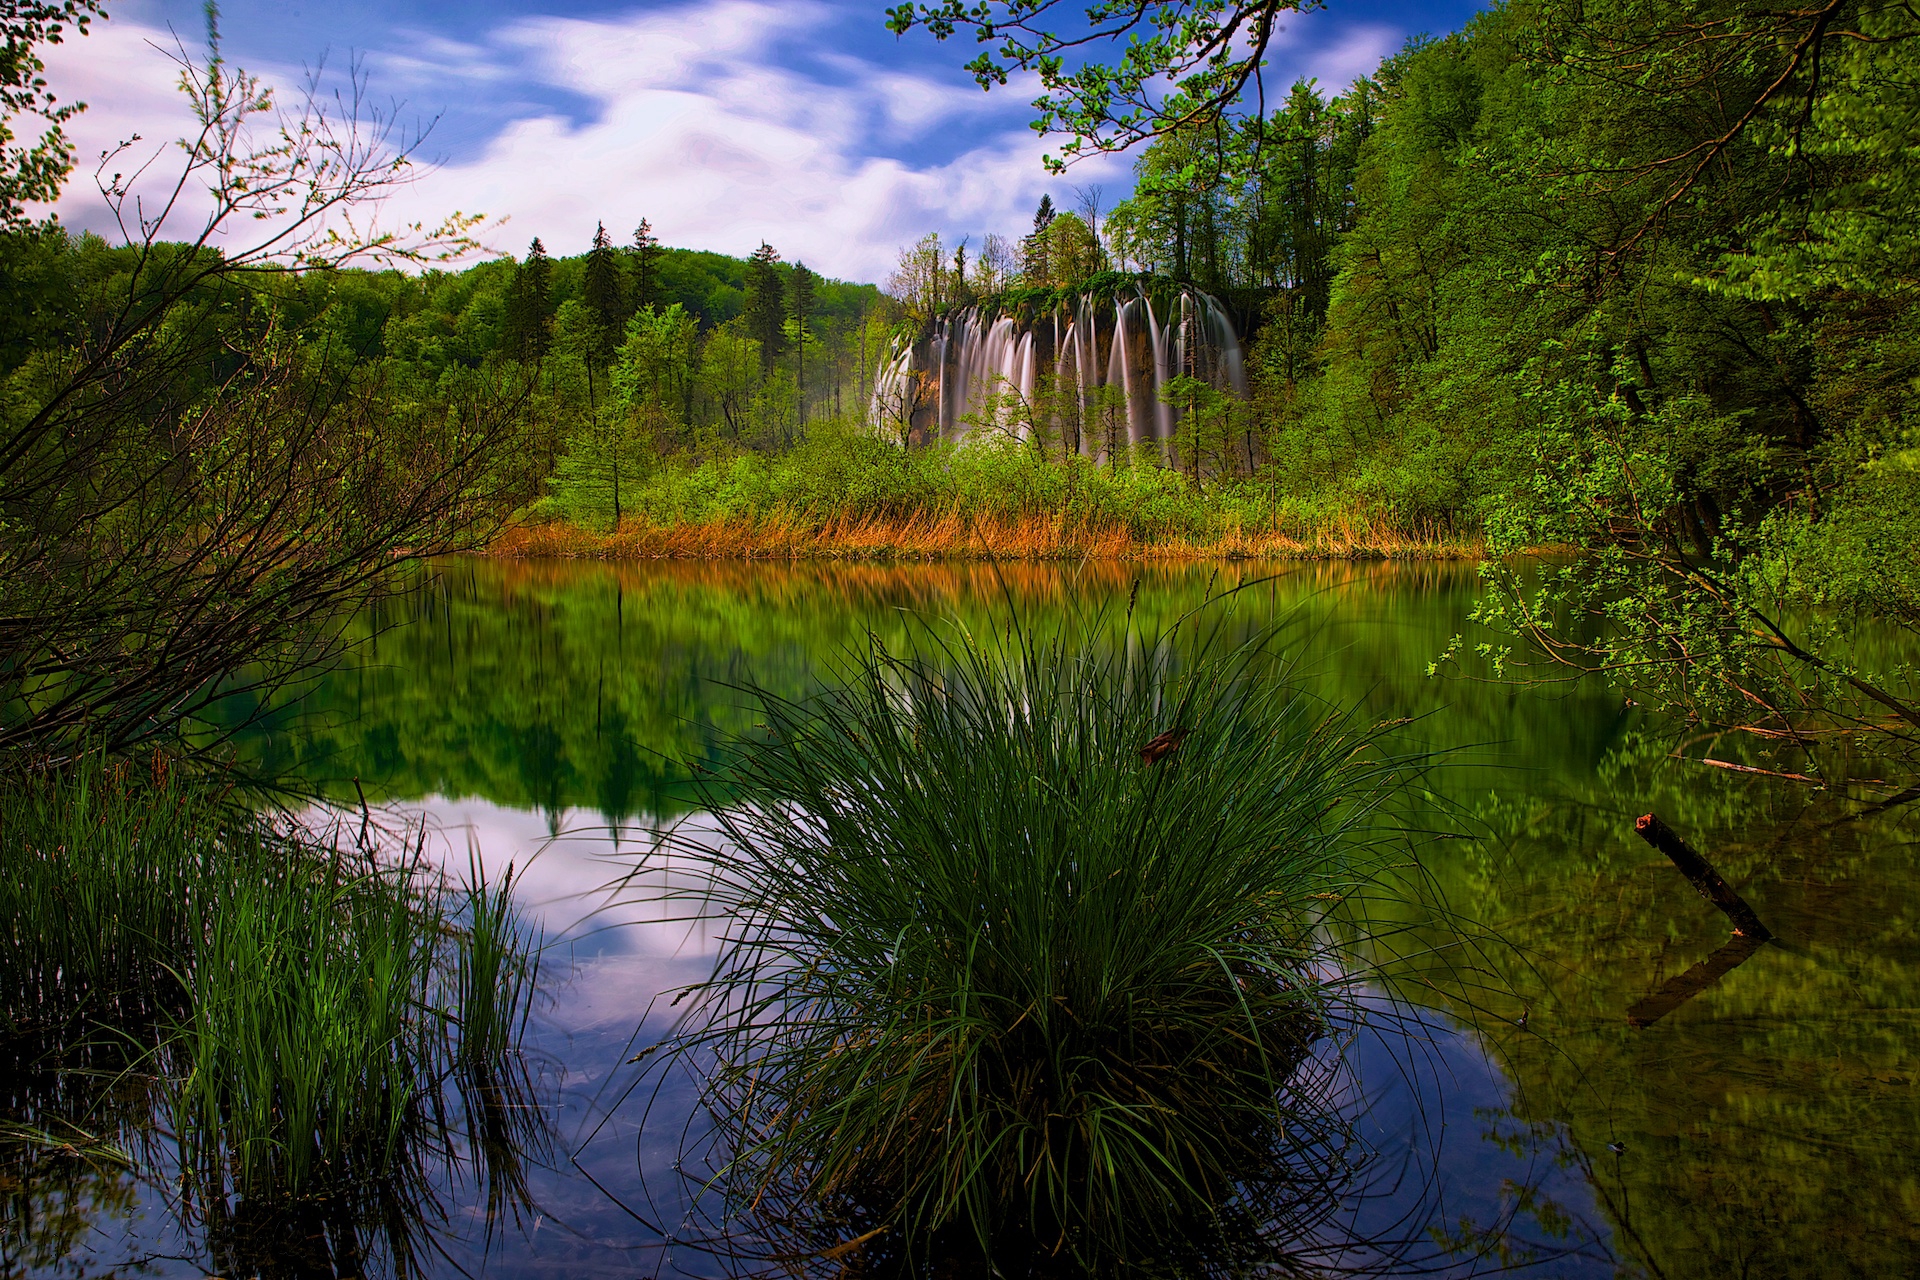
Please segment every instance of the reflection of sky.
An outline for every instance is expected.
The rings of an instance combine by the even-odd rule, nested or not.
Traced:
[[[700,814],[673,823],[675,850],[662,848],[662,828],[634,822],[615,833],[586,810],[549,816],[481,801],[431,798],[373,811],[373,822],[388,848],[419,848],[455,883],[476,867],[492,881],[513,869],[517,906],[546,942],[541,1001],[530,1024],[529,1055],[539,1081],[535,1101],[551,1119],[553,1157],[529,1172],[533,1204],[516,1222],[488,1225],[472,1179],[447,1183],[446,1215],[422,1274],[512,1277],[730,1274],[731,1265],[683,1242],[702,1234],[679,1162],[686,1134],[700,1135],[695,1082],[685,1070],[648,1078],[627,1060],[668,1024],[659,996],[708,973],[717,953],[712,927],[688,920],[697,904],[674,896],[698,890],[702,877],[685,850],[713,837],[712,819]],[[1373,1239],[1408,1246],[1426,1275],[1465,1276],[1486,1273],[1485,1263],[1435,1253],[1427,1226],[1509,1225],[1513,1242],[1543,1246],[1537,1264],[1515,1269],[1527,1277],[1610,1277],[1603,1222],[1577,1166],[1563,1167],[1558,1133],[1519,1131],[1507,1116],[1510,1086],[1474,1037],[1441,1018],[1369,999],[1363,1024],[1324,1044],[1331,1100],[1351,1112],[1371,1158],[1327,1231],[1327,1240]],[[139,1255],[157,1276],[203,1276],[198,1245],[181,1236],[155,1187],[142,1188],[132,1217],[97,1223],[82,1263],[108,1263]],[[1546,1239],[1534,1218],[1514,1214],[1515,1187],[1532,1188],[1570,1213],[1574,1229],[1563,1239]],[[1322,1261],[1377,1274],[1381,1250],[1335,1247]],[[357,809],[310,814],[316,828],[335,822],[350,841],[361,827]]]
[[[589,810],[566,811],[558,818],[481,801],[431,799],[392,806],[385,825],[429,830],[425,850],[455,879],[467,874],[470,855],[491,879],[513,867],[519,905],[547,939],[551,979],[571,970],[572,979],[554,982],[536,1032],[537,1048],[566,1062],[567,1093],[576,1112],[598,1123],[633,1073],[622,1058],[667,1024],[659,996],[708,973],[717,953],[712,927],[687,920],[695,904],[680,897],[701,884],[687,850],[715,838],[712,818],[698,814],[673,822],[673,848],[662,846],[663,825],[636,821],[615,832]],[[1604,1223],[1579,1172],[1558,1166],[1559,1134],[1527,1131],[1507,1118],[1509,1085],[1475,1037],[1436,1015],[1369,999],[1365,1023],[1350,1034],[1332,1098],[1353,1110],[1371,1159],[1336,1227],[1341,1238],[1409,1242],[1443,1274],[1471,1274],[1471,1260],[1453,1270],[1430,1257],[1428,1223],[1508,1224],[1515,1239],[1541,1248],[1539,1267],[1521,1269],[1559,1277],[1611,1276]],[[583,1143],[592,1126],[574,1123],[570,1133],[596,1177],[613,1188],[633,1180],[636,1144],[646,1173],[637,1183],[658,1193],[673,1186],[674,1142],[693,1094],[683,1081],[657,1108],[646,1134],[638,1132],[635,1100],[613,1111],[611,1122]],[[617,1228],[625,1213],[595,1200],[596,1191],[562,1178],[553,1187],[607,1239],[633,1238],[634,1228]],[[1530,1187],[1570,1213],[1575,1227],[1565,1239],[1545,1239],[1533,1218],[1515,1213],[1511,1189]],[[1378,1264],[1374,1250],[1344,1250],[1337,1261],[1359,1268]],[[672,1214],[656,1203],[648,1209],[650,1222]],[[500,1261],[511,1274],[514,1244]],[[644,1040],[633,1039],[650,1011]]]
[[[1097,161],[1050,180],[1037,162],[1049,146],[1029,130],[1031,84],[983,94],[960,67],[977,49],[967,37],[942,46],[919,32],[903,41],[886,33],[881,0],[677,0],[673,3],[409,0],[254,0],[226,4],[221,21],[229,57],[286,87],[300,83],[303,68],[325,58],[336,73],[359,59],[378,104],[399,103],[402,124],[438,120],[421,154],[445,166],[394,202],[394,213],[434,221],[454,208],[512,220],[486,237],[495,248],[519,250],[536,234],[556,253],[580,253],[601,218],[620,241],[646,216],[669,244],[745,255],[761,238],[835,276],[880,280],[897,246],[933,229],[955,236],[1023,231],[1042,190],[1069,204],[1073,186],[1104,185],[1109,203],[1129,185],[1127,161]],[[72,128],[82,160],[136,131],[153,143],[185,132],[170,65],[150,45],[201,40],[201,6],[188,0],[129,0],[88,40],[71,42],[51,59],[55,91],[91,104]],[[1362,5],[1335,1],[1327,11],[1289,18],[1270,55],[1269,83],[1279,90],[1301,75],[1340,89],[1416,33],[1452,31],[1479,7],[1473,0],[1400,0]],[[69,224],[98,228],[103,216],[84,165],[61,209]]]
[[[717,954],[713,922],[700,920],[699,868],[691,864],[685,846],[704,846],[714,838],[712,820],[699,813],[666,824],[640,819],[611,830],[603,817],[586,810],[566,810],[556,817],[475,799],[430,798],[383,808],[375,817],[392,842],[425,830],[424,852],[453,883],[469,880],[473,866],[492,884],[512,871],[515,900],[527,925],[541,933],[548,976],[569,975],[543,1021],[556,1033],[572,1035],[618,1025],[629,1033],[657,997],[707,975]]]

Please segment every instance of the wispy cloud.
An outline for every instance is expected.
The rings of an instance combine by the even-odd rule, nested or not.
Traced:
[[[883,277],[899,245],[935,228],[953,234],[1022,227],[1048,181],[1038,161],[1045,145],[1021,125],[1020,100],[987,95],[822,48],[814,52],[828,75],[798,69],[772,51],[826,27],[816,5],[727,0],[600,20],[522,18],[466,41],[424,40],[405,53],[379,52],[364,61],[375,85],[421,101],[423,88],[460,84],[468,94],[490,94],[532,85],[565,89],[593,103],[583,118],[545,109],[511,121],[476,151],[433,170],[388,203],[387,218],[432,221],[455,209],[508,219],[487,235],[495,247],[517,250],[538,234],[553,252],[581,251],[599,219],[622,239],[645,216],[667,243],[744,255],[762,240],[833,275],[869,280]],[[64,50],[55,74],[91,107],[73,131],[86,155],[133,131],[150,140],[183,135],[191,124],[170,86],[177,71],[154,46],[171,42],[165,33],[125,22],[101,27],[78,58]],[[106,231],[98,197],[84,179],[75,183],[59,208],[68,223]],[[913,163],[912,137],[951,129],[967,133],[967,145],[940,164]],[[298,78],[293,67],[267,69],[283,85]]]
[[[447,117],[424,150],[452,156],[388,202],[387,219],[434,223],[456,209],[506,220],[485,235],[491,247],[518,252],[537,234],[556,253],[579,252],[600,219],[621,239],[645,216],[667,243],[743,255],[763,240],[831,275],[882,280],[899,246],[933,229],[954,235],[1021,231],[1042,191],[1102,182],[1111,197],[1129,184],[1126,160],[1098,157],[1061,179],[1046,176],[1039,159],[1050,146],[1031,132],[1021,85],[983,95],[955,65],[959,49],[917,49],[869,39],[874,14],[820,1],[718,0],[582,18],[546,16],[508,17],[480,29],[431,28],[378,30],[360,61],[374,92]],[[151,142],[183,135],[192,124],[173,85],[178,70],[161,52],[175,37],[153,26],[118,18],[49,58],[58,88],[91,104],[72,130],[84,158],[136,132]],[[1297,21],[1276,47],[1273,79],[1307,73],[1334,89],[1369,69],[1403,37],[1391,24],[1330,24],[1316,15]],[[68,223],[110,232],[87,165],[59,207]],[[255,67],[288,90],[301,81],[298,51],[275,50],[281,61]]]

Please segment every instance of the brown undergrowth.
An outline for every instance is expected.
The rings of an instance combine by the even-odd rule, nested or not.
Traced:
[[[877,560],[1035,560],[1392,559],[1446,560],[1477,559],[1485,553],[1481,537],[1431,531],[1409,533],[1376,521],[1345,520],[1303,530],[1233,528],[1206,538],[1180,534],[1142,537],[1122,524],[1093,525],[1046,516],[978,520],[961,514],[917,513],[906,516],[836,516],[821,520],[774,516],[669,526],[629,519],[616,530],[598,531],[563,522],[521,524],[508,528],[487,547],[487,554],[513,558]]]

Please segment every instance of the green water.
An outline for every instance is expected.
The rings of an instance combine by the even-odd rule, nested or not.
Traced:
[[[1445,911],[1410,910],[1391,970],[1398,991],[1465,1029],[1503,1074],[1504,1099],[1450,1118],[1440,1173],[1490,1202],[1504,1200],[1536,1239],[1550,1240],[1563,1215],[1590,1214],[1610,1259],[1543,1273],[1684,1277],[1920,1275],[1920,883],[1907,807],[1872,812],[1873,787],[1827,792],[1669,758],[1674,744],[1613,691],[1592,683],[1523,689],[1470,677],[1430,678],[1426,667],[1462,627],[1476,587],[1471,569],[1312,565],[1242,591],[1230,605],[1233,628],[1282,617],[1297,676],[1335,705],[1358,707],[1402,745],[1440,752],[1411,849]],[[1228,585],[1271,570],[1194,569],[458,563],[363,624],[368,640],[349,665],[239,744],[250,760],[342,797],[437,803],[473,799],[536,815],[555,831],[589,812],[613,824],[670,817],[693,804],[689,769],[714,764],[726,738],[751,726],[739,681],[795,696],[829,675],[846,646],[907,636],[910,611],[974,630],[1002,625],[1011,605],[1032,622],[1105,608],[1164,626]],[[1635,815],[1656,811],[1715,863],[1780,936],[1700,989],[1646,1026],[1630,1026],[1627,1013],[1728,941],[1728,923],[1632,832]],[[1487,1151],[1539,1152],[1557,1163],[1562,1190],[1547,1204],[1526,1187],[1504,1187]],[[1692,742],[1687,754],[1741,761],[1739,743]],[[1436,1222],[1435,1233],[1470,1234],[1456,1222]]]

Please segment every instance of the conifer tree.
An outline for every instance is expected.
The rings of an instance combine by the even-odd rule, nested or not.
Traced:
[[[632,309],[636,311],[651,306],[659,306],[660,300],[659,262],[662,250],[659,240],[652,232],[650,222],[643,218],[634,233],[632,245],[628,251],[632,261]]]
[[[784,347],[784,330],[786,311],[783,283],[776,265],[780,260],[778,252],[763,241],[748,260],[745,284],[746,299],[743,314],[748,335],[759,342],[763,378],[770,375]]]
[[[1055,216],[1055,210],[1049,194],[1043,194],[1033,221],[1033,230],[1024,243],[1025,250],[1023,271],[1029,285],[1046,285],[1051,283],[1049,244],[1049,231]]]
[[[794,339],[797,353],[796,368],[796,382],[803,423],[805,414],[804,360],[808,318],[811,314],[817,291],[818,277],[797,260],[792,273],[789,288],[789,304],[794,326]]]
[[[526,259],[517,266],[508,287],[505,302],[503,345],[509,355],[517,359],[533,362],[543,359],[551,343],[552,302],[551,297],[551,264],[541,241],[537,236],[530,244]]]
[[[616,255],[603,223],[598,223],[584,269],[582,287],[582,298],[593,319],[595,329],[591,352],[593,362],[602,366],[608,363],[621,339],[627,317],[627,300]]]

